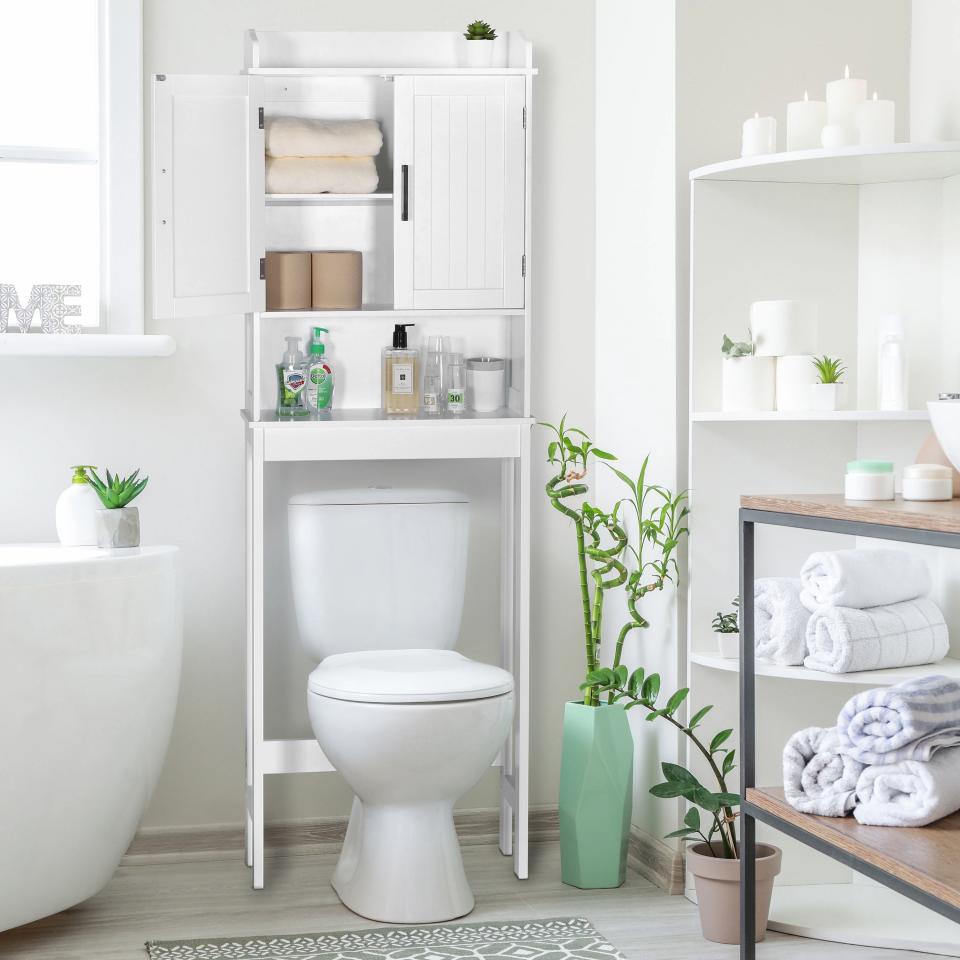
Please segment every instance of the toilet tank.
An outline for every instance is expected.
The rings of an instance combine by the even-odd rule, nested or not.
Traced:
[[[469,502],[463,494],[444,490],[376,488],[356,488],[294,495],[287,506],[293,596],[301,643],[308,654],[317,662],[332,654],[368,650],[428,648],[452,649],[458,640],[464,596],[469,529]]]

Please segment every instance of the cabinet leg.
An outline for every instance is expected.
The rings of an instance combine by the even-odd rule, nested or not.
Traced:
[[[755,870],[755,819],[748,814],[743,814],[741,818],[740,858],[741,880],[740,925],[740,960],[755,960],[756,950],[756,893]]]
[[[252,886],[256,891],[264,888],[264,800],[263,795],[264,779],[262,775],[255,774],[252,792],[251,830],[252,834],[252,867],[253,871]]]
[[[504,856],[508,856],[512,855],[513,849],[513,812],[508,800],[504,797],[500,797],[499,849]]]

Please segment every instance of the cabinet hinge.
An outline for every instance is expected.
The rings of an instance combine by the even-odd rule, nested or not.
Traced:
[[[264,107],[261,105],[258,109],[258,123],[260,129],[264,129]]]
[[[522,257],[521,271],[522,277],[526,278],[526,257],[525,253]]]
[[[261,280],[265,280],[266,262],[265,257],[261,257],[259,263],[259,272]]]
[[[155,77],[157,81],[161,82],[166,80],[166,75],[164,74],[156,74],[156,77]]]
[[[527,109],[525,105],[522,109],[522,123],[523,129],[527,129]]]

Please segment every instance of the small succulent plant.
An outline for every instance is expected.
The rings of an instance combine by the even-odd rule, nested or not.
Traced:
[[[487,21],[478,20],[468,24],[463,37],[468,40],[495,40],[497,35],[495,31]]]
[[[731,603],[735,609],[731,612],[725,614],[718,611],[711,624],[712,628],[715,633],[728,634],[735,634],[739,632],[738,618],[740,598],[736,596]]]
[[[755,346],[752,341],[735,342],[728,335],[724,334],[721,347],[721,350],[725,358],[738,358],[753,355],[755,350]]]
[[[106,483],[101,479],[93,468],[88,468],[88,474],[89,482],[98,495],[104,507],[108,509],[116,509],[128,506],[143,490],[148,484],[149,476],[138,480],[139,468],[128,477],[122,478],[118,475],[112,475],[108,468],[106,472]]]
[[[841,359],[836,359],[825,356],[818,358],[814,358],[812,362],[817,370],[820,384],[833,384],[842,382],[841,379],[846,371],[846,367]]]

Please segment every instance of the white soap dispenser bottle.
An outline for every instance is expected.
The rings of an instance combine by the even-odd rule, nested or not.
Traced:
[[[903,317],[896,315],[889,315],[881,318],[878,351],[878,409],[884,411],[903,411],[908,409],[908,376],[906,352],[904,342],[905,327]]]
[[[90,484],[85,470],[96,468],[86,465],[73,466],[74,474],[70,486],[60,494],[56,504],[56,529],[61,544],[65,546],[95,546],[97,542],[95,519],[97,510],[102,509],[102,504],[94,488]]]

